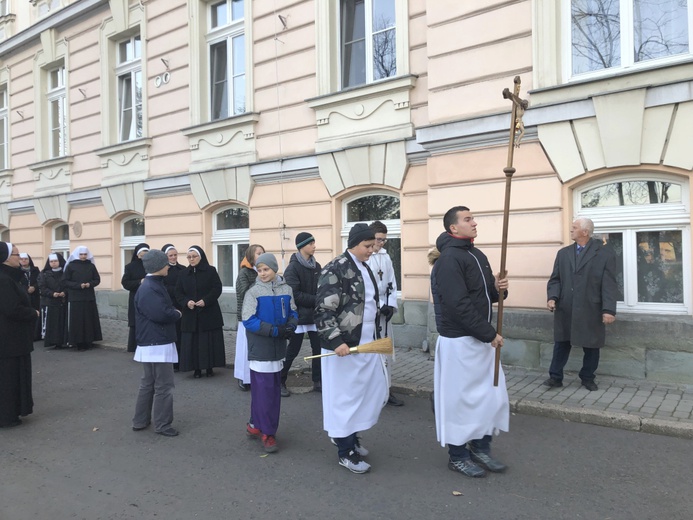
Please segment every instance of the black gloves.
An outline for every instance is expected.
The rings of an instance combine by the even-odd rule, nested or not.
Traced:
[[[394,314],[395,308],[391,306],[387,305],[383,305],[380,310],[380,314],[384,317],[386,321],[390,320]]]
[[[292,324],[287,324],[281,327],[280,328],[280,336],[286,339],[290,339],[291,337],[294,333],[296,329],[296,325]]]

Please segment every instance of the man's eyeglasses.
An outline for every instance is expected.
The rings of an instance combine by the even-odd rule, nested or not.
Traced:
[[[385,238],[376,238],[376,242],[380,243],[384,243],[383,244],[387,242],[387,239]]]

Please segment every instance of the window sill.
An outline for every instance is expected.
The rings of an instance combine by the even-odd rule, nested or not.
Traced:
[[[67,193],[71,191],[71,168],[74,160],[72,156],[63,156],[36,163],[30,164],[29,167],[33,172],[33,177],[36,184],[34,191],[36,195],[41,196],[63,193]]]
[[[261,115],[255,112],[249,112],[233,117],[210,122],[182,129],[181,132],[188,138],[191,155],[190,171],[202,171],[257,162],[257,154],[255,144],[255,127]]]

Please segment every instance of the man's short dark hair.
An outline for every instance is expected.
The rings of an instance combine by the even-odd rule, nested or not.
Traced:
[[[388,232],[386,225],[381,222],[376,220],[372,223],[369,226],[374,233],[382,233],[387,234]]]
[[[443,220],[444,227],[447,232],[451,234],[451,230],[450,226],[457,223],[457,213],[461,211],[469,211],[469,208],[465,206],[455,206],[448,210],[445,214]]]

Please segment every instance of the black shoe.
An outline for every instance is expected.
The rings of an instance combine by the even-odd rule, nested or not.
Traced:
[[[395,398],[394,394],[390,393],[388,399],[387,404],[391,406],[403,406],[404,402],[396,397]]]
[[[448,463],[448,467],[450,470],[464,474],[466,476],[474,478],[482,478],[486,476],[485,470],[469,459],[465,460],[459,460],[453,461],[451,458]]]
[[[170,427],[165,430],[159,431],[155,433],[168,437],[174,437],[179,435],[179,432],[175,429],[171,427]]]
[[[213,369],[209,368],[211,369],[206,369],[206,377],[213,377],[215,375],[213,371]]]
[[[288,397],[292,394],[291,393],[288,389],[285,384],[282,384],[281,387],[281,397]]]
[[[497,473],[501,473],[506,472],[507,466],[499,461],[493,458],[488,454],[483,453],[479,452],[476,453],[470,450],[471,460],[480,466],[486,469],[491,472]]]
[[[597,391],[598,387],[594,381],[582,381],[582,386],[583,386],[589,391]]]
[[[195,378],[200,378],[202,377],[201,372],[201,370],[195,370],[193,376]]]
[[[151,423],[147,423],[146,425],[141,427],[137,427],[133,426],[132,429],[134,431],[141,431],[147,429]]]
[[[562,387],[563,385],[562,381],[559,380],[551,377],[549,378],[543,382],[543,385],[548,387],[551,388],[555,388]]]
[[[249,385],[244,384],[242,380],[238,379],[237,381],[239,389],[244,392],[249,390],[250,389],[250,385],[248,384]]]

